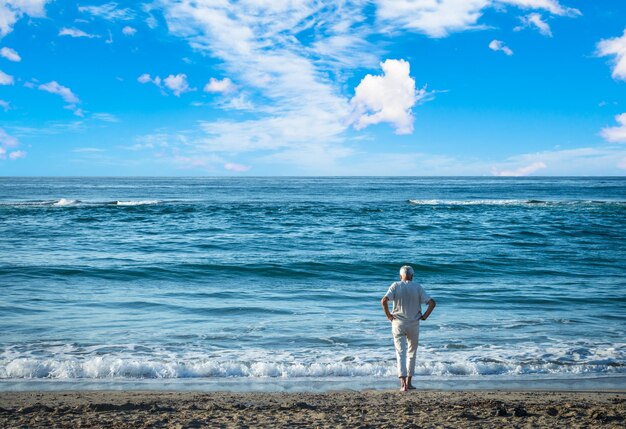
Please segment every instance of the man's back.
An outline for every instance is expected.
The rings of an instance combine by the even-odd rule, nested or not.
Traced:
[[[420,284],[411,280],[403,280],[392,283],[386,295],[393,303],[392,315],[399,320],[404,321],[418,321],[422,315],[421,308],[421,304],[425,304],[431,299]]]

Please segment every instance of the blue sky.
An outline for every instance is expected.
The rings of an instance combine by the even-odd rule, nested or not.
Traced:
[[[183,176],[206,175],[622,175],[626,172],[626,2],[567,0],[231,0],[128,2],[0,0],[0,175],[162,175]]]

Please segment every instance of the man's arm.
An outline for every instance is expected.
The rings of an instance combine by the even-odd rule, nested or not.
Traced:
[[[421,320],[426,320],[430,315],[436,306],[436,304],[435,300],[431,298],[427,303],[428,304],[428,308],[426,312],[422,315]]]
[[[386,296],[382,298],[381,303],[382,306],[386,316],[390,321],[393,321],[394,319],[393,315],[389,312],[388,304],[389,298]]]

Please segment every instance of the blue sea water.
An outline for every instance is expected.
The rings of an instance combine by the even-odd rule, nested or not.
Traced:
[[[71,381],[168,379],[173,380],[314,380],[394,379],[395,359],[389,326],[379,302],[403,263],[415,267],[416,278],[439,304],[430,319],[422,323],[416,377],[422,379],[539,379],[553,377],[626,377],[626,178],[4,178],[0,182],[0,388],[31,380]]]

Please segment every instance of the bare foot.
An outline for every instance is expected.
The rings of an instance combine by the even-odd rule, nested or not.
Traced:
[[[412,384],[408,384],[407,387],[408,390],[416,390],[416,386],[415,388]]]

